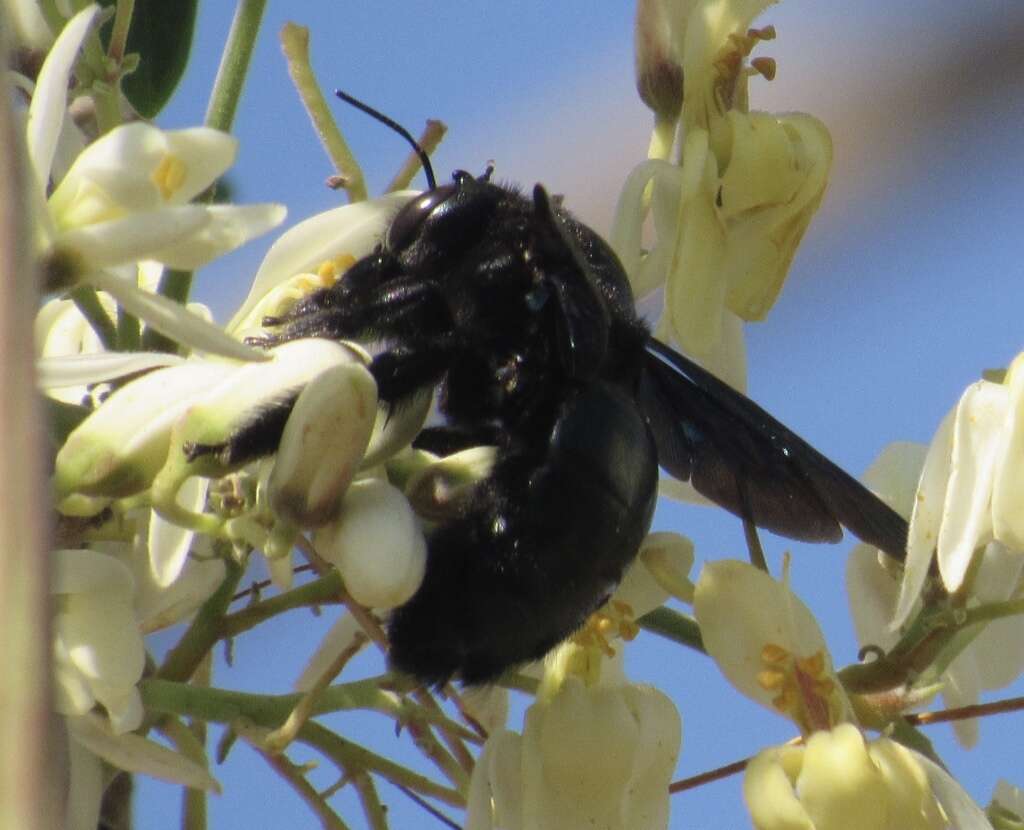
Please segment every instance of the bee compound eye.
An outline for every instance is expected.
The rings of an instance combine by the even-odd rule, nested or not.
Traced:
[[[456,185],[447,185],[424,192],[402,207],[390,224],[385,237],[385,248],[394,254],[402,251],[412,245],[420,234],[424,224],[439,206],[448,200],[456,192]]]

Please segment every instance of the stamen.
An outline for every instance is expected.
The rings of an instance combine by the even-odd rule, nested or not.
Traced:
[[[761,649],[761,661],[765,668],[757,674],[758,685],[767,692],[772,693],[772,705],[779,711],[794,720],[805,733],[822,729],[829,729],[838,722],[839,708],[835,683],[829,674],[827,658],[822,650],[803,657],[798,657],[779,645],[769,643]]]
[[[352,254],[346,253],[337,256],[332,259],[323,261],[316,269],[316,275],[322,279],[322,287],[329,287],[336,283],[341,276],[357,261]]]

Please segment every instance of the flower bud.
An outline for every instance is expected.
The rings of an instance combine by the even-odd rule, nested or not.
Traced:
[[[296,526],[305,527],[321,526],[334,518],[340,508],[342,496],[350,485],[362,461],[377,415],[376,385],[370,373],[359,363],[345,363],[327,370],[309,383],[299,396],[286,424],[268,485],[270,505],[279,516]]]
[[[268,408],[294,398],[310,381],[329,368],[359,360],[352,351],[338,342],[317,338],[310,338],[286,342],[272,351],[272,360],[264,363],[232,364],[230,373],[196,400],[175,423],[165,464],[152,483],[152,506],[168,520],[206,532],[216,532],[220,524],[178,505],[177,493],[190,476],[219,477],[232,472],[253,459],[245,454],[237,456],[231,442],[234,436]],[[197,447],[215,448],[210,452],[195,453]]]
[[[337,567],[350,594],[361,604],[371,608],[387,609],[402,604],[414,594],[422,581],[426,558],[426,542],[408,501],[398,489],[380,479],[368,479],[353,483],[344,499],[341,512],[336,521],[318,531],[314,541],[320,554]]]
[[[114,393],[72,432],[56,457],[54,483],[58,501],[74,493],[92,496],[125,497],[145,489],[166,461],[171,431],[174,424],[202,392],[231,373],[236,368],[233,364],[195,361],[155,371],[125,385]]]

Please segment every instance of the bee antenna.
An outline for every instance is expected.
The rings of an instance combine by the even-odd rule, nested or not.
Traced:
[[[391,129],[405,139],[412,147],[419,159],[426,177],[430,190],[436,189],[436,181],[433,169],[428,154],[410,133],[405,128],[389,117],[358,99],[337,88],[334,94],[342,100],[358,109]]]

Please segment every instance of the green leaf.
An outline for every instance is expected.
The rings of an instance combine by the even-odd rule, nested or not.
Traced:
[[[122,89],[131,104],[144,117],[153,118],[167,103],[178,84],[186,68],[193,36],[198,0],[135,0],[134,10],[127,40],[126,54],[138,53],[140,60],[138,68],[122,80]],[[102,33],[105,49],[109,41],[109,26]],[[100,0],[103,6],[113,6],[116,0]]]

